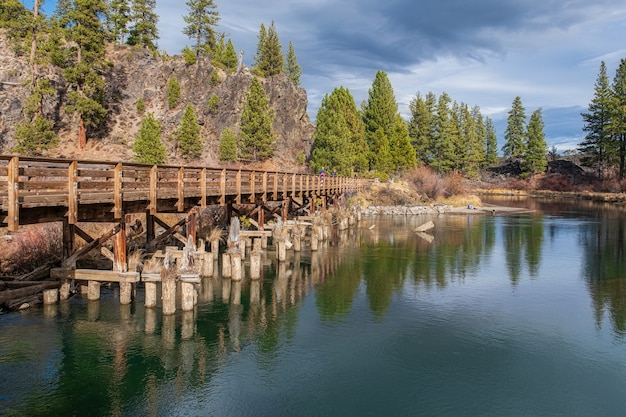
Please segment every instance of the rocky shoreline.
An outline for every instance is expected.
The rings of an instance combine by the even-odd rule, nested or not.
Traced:
[[[470,205],[462,207],[457,207],[446,205],[435,205],[403,206],[399,205],[391,206],[376,206],[372,205],[370,206],[361,208],[361,214],[364,216],[388,216],[413,215],[456,214],[479,215],[523,214],[524,213],[529,213],[533,211],[525,208],[521,208],[502,206],[476,206]]]

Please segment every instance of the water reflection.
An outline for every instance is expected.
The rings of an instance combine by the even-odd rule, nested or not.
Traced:
[[[164,317],[159,309],[145,309],[140,302],[122,306],[103,289],[104,299],[95,302],[80,298],[15,317],[15,325],[0,318],[0,372],[23,375],[28,384],[6,396],[7,382],[0,382],[0,404],[6,415],[164,415],[190,393],[203,390],[229,366],[236,356],[252,349],[251,359],[260,373],[280,369],[285,346],[298,345],[299,329],[317,320],[329,326],[348,321],[363,300],[374,323],[383,324],[398,300],[410,296],[434,304],[431,293],[451,296],[462,287],[476,288],[476,300],[485,302],[491,293],[508,294],[530,282],[544,283],[554,280],[556,288],[571,287],[580,276],[585,284],[598,330],[609,320],[615,339],[622,344],[626,330],[626,266],[624,256],[625,230],[622,213],[603,208],[591,211],[558,203],[558,210],[546,202],[532,202],[535,213],[521,216],[442,216],[433,218],[435,225],[426,238],[413,231],[427,218],[404,217],[381,220],[366,219],[359,227],[336,233],[318,251],[295,253],[284,262],[277,262],[272,254],[264,253],[262,279],[237,281],[217,276],[203,279],[198,289],[198,305],[194,310]]]

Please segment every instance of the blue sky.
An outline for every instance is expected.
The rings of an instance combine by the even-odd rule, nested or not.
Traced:
[[[214,0],[221,18],[217,29],[227,34],[237,50],[244,50],[244,64],[252,66],[261,23],[269,26],[273,20],[285,53],[290,40],[303,71],[301,83],[308,93],[310,115],[313,122],[323,96],[339,86],[349,88],[358,106],[366,98],[377,70],[386,71],[393,86],[400,112],[409,119],[408,103],[419,92],[448,93],[453,100],[481,107],[482,113],[494,119],[500,148],[504,142],[507,113],[515,97],[520,96],[528,117],[537,108],[542,108],[548,145],[560,150],[573,149],[583,139],[581,112],[585,111],[592,98],[601,60],[606,62],[611,81],[620,60],[626,57],[626,3],[613,0],[341,0]],[[184,0],[156,0],[159,19],[159,49],[178,55],[184,46],[191,43],[182,31],[187,10]],[[46,0],[44,10],[53,11],[56,1]],[[23,3],[32,8],[32,0]]]

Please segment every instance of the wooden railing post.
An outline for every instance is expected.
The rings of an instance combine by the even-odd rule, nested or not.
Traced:
[[[255,171],[252,171],[250,174],[250,186],[251,194],[249,198],[249,201],[253,203],[255,202],[255,187],[256,175]]]
[[[157,198],[158,176],[158,171],[157,165],[153,165],[150,172],[150,179],[149,181],[150,185],[149,196],[150,200],[149,207],[149,214],[153,216],[157,213]]]
[[[219,202],[221,206],[225,206],[226,204],[226,169],[222,169],[220,183],[220,197]]]
[[[202,168],[200,181],[201,195],[200,207],[203,208],[207,207],[206,206],[207,194],[207,183],[206,174],[207,170],[206,168]]]
[[[8,229],[11,231],[17,231],[19,227],[19,190],[18,192],[19,184],[19,157],[16,156],[11,158],[8,164],[8,174],[7,172],[8,180]]]
[[[70,225],[76,224],[77,220],[78,204],[78,167],[78,161],[72,161],[68,169],[68,209],[67,218]]]
[[[274,172],[273,175],[273,191],[274,189],[273,196],[273,200],[277,201],[278,199],[278,173]]]
[[[122,163],[117,163],[114,169],[114,211],[113,209],[115,219],[121,219],[122,217],[123,198],[122,185],[123,166]]]
[[[261,200],[264,204],[267,200],[267,192],[268,180],[267,176],[268,176],[267,172],[263,172],[262,179],[263,188],[262,193]]]
[[[236,192],[235,203],[237,204],[241,204],[241,170],[240,168],[237,172],[236,177]]]
[[[180,167],[178,170],[178,189],[177,194],[178,198],[177,205],[177,210],[181,213],[184,209],[184,167]]]

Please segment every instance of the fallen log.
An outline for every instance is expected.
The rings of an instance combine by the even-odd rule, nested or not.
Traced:
[[[35,295],[40,293],[44,290],[54,288],[58,288],[61,284],[57,281],[47,281],[38,284],[16,289],[9,290],[5,290],[0,292],[0,305],[5,304],[14,300]]]
[[[15,281],[36,281],[49,277],[50,271],[54,266],[56,266],[60,259],[55,259],[50,261],[49,261],[44,264],[25,274],[18,276],[13,279]]]

